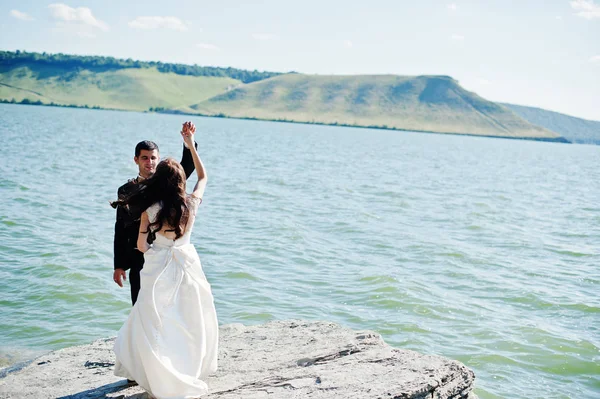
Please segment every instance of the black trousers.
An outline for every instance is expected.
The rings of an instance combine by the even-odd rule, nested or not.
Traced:
[[[131,293],[132,305],[136,305],[135,304],[137,300],[140,289],[140,273],[141,269],[134,268],[130,268],[129,278]]]

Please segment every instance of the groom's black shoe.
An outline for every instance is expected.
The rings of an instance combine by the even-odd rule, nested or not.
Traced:
[[[135,380],[131,380],[127,379],[127,385],[129,386],[133,386],[138,385],[136,381]]]

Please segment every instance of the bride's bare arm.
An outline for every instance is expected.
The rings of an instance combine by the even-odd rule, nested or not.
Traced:
[[[207,181],[207,175],[203,164],[194,145],[194,136],[196,129],[192,122],[186,122],[183,129],[182,134],[184,136],[184,140],[190,149],[194,164],[195,169],[198,177],[198,180],[193,190],[192,195],[198,198],[202,198],[204,193]]]
[[[140,252],[145,253],[151,247],[147,242],[149,231],[149,220],[147,212],[144,211],[141,216],[141,220],[140,227],[138,235],[137,244],[137,248]]]

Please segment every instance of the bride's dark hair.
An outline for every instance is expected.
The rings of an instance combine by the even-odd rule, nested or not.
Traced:
[[[172,227],[169,231],[175,231],[176,240],[182,236],[189,217],[189,210],[186,198],[186,176],[183,168],[178,162],[171,158],[167,158],[158,164],[155,172],[152,177],[140,182],[139,188],[129,195],[110,204],[115,208],[119,206],[126,206],[130,212],[140,214],[154,203],[161,202],[161,206],[155,221],[149,225],[148,229],[151,237],[166,225]]]

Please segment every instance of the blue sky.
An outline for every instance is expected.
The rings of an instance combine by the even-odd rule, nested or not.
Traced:
[[[540,107],[589,119],[600,120],[600,0],[582,0],[464,1],[402,0],[338,1],[316,0],[288,1],[284,0],[242,1],[223,0],[203,1],[78,0],[63,2],[31,0],[3,0],[0,4],[0,49],[110,56],[126,58],[275,71],[295,71],[312,74],[392,74],[405,75],[440,74],[453,76],[466,88],[490,100]]]

